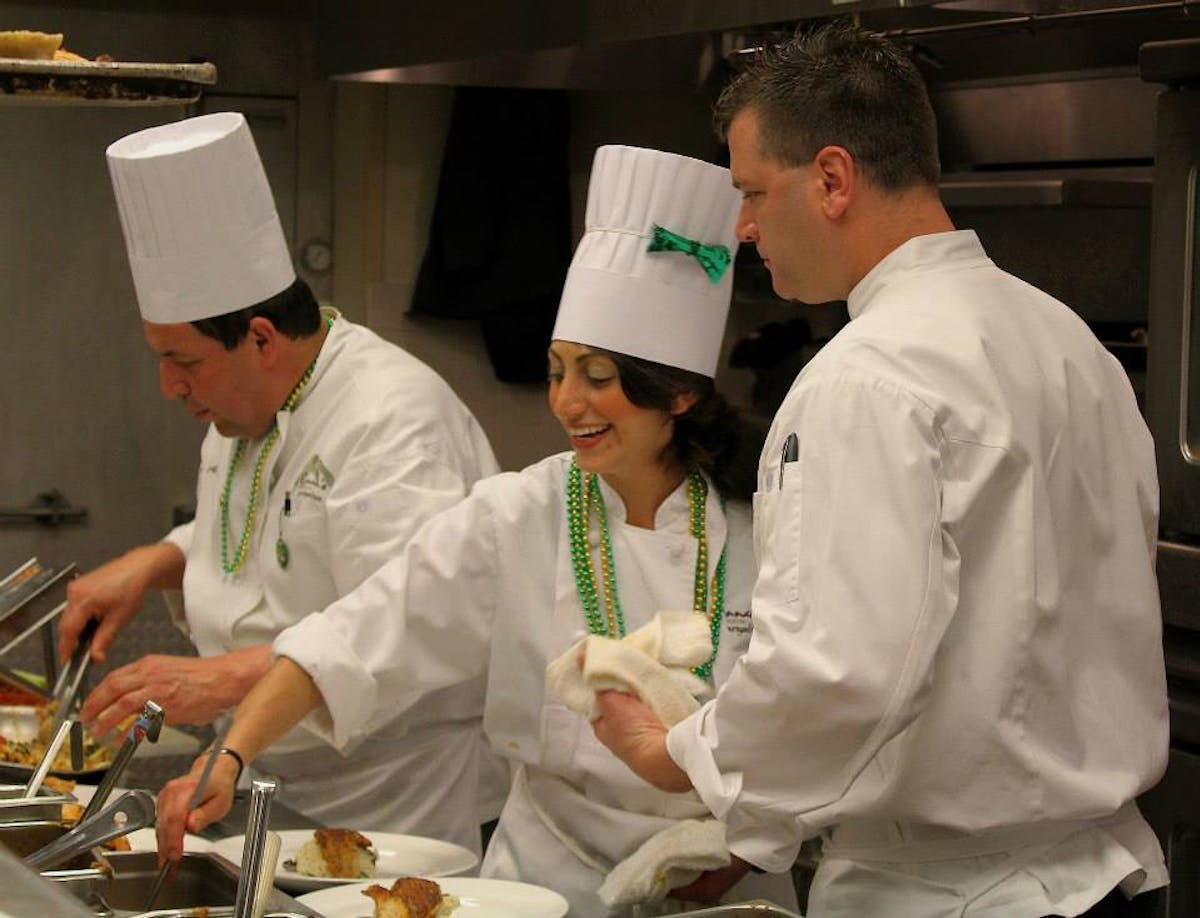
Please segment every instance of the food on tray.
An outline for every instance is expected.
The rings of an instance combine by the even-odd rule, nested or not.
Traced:
[[[13,685],[0,684],[0,706],[34,706],[45,703],[46,699],[36,694]]]
[[[0,762],[32,767],[36,767],[41,761],[52,736],[56,702],[50,702],[36,705],[39,726],[37,736],[29,741],[20,741],[0,736]],[[98,742],[85,729],[84,736],[84,756],[83,771],[92,771],[107,767],[113,760],[113,751]],[[69,741],[59,751],[52,766],[55,771],[72,771]]]
[[[43,781],[43,787],[56,793],[61,794],[66,794],[71,793],[75,790],[76,784],[74,780],[52,776],[47,776]]]
[[[46,33],[37,31],[16,30],[12,31],[0,31],[0,57],[36,60],[52,60],[62,44],[64,36],[60,33]]]
[[[375,884],[363,890],[363,894],[371,898],[374,903],[374,918],[444,918],[451,915],[461,903],[457,897],[443,893],[439,885],[432,880],[410,877],[403,877],[395,881],[390,890]]]
[[[308,841],[298,849],[295,858],[295,871],[306,876],[356,879],[374,877],[377,854],[367,837],[354,830],[342,828],[321,828],[314,831],[314,838]]]
[[[61,820],[64,825],[73,825],[78,822],[82,816],[84,809],[84,805],[79,803],[64,803],[61,807]]]

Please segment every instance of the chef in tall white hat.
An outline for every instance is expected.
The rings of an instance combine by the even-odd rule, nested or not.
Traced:
[[[596,152],[584,234],[571,265],[548,355],[549,404],[571,448],[523,469],[480,482],[467,499],[424,525],[398,560],[382,568],[353,593],[283,632],[273,644],[279,661],[239,707],[226,743],[249,761],[298,721],[313,726],[336,744],[353,742],[390,711],[405,709],[430,688],[486,677],[485,729],[493,748],[510,759],[514,784],[481,868],[483,876],[535,883],[561,893],[576,918],[658,913],[668,896],[700,900],[760,896],[795,906],[789,876],[755,876],[728,853],[720,824],[695,796],[665,794],[639,779],[595,740],[587,718],[594,683],[576,667],[580,651],[598,641],[597,660],[611,650],[620,680],[675,709],[689,710],[725,680],[749,641],[748,610],[753,572],[748,480],[739,479],[733,455],[739,420],[713,387],[731,289],[731,256],[738,199],[723,168],[681,155],[612,145]],[[189,775],[168,785],[158,801],[165,851],[179,853],[185,826],[195,832],[229,808],[230,770],[218,768],[198,809],[187,813],[199,769]],[[378,623],[370,635],[356,627],[363,617]]]
[[[63,652],[68,654],[88,620],[99,622],[90,653],[102,662],[117,635],[138,613],[150,589],[181,591],[168,605],[174,622],[195,643],[199,657],[151,655],[108,673],[83,704],[82,717],[100,736],[152,698],[165,708],[167,723],[210,723],[237,704],[273,661],[271,642],[284,629],[348,593],[404,546],[423,522],[461,499],[476,481],[498,470],[488,442],[474,418],[440,377],[406,353],[316,302],[306,284],[296,276],[263,167],[243,115],[221,112],[141,131],[112,143],[107,155],[147,343],[158,359],[161,393],[210,426],[201,450],[194,519],[153,544],[138,547],[72,582],[60,628]],[[304,727],[279,738],[258,765],[284,779],[282,799],[320,822],[438,837],[478,850],[480,821],[495,817],[507,786],[506,768],[486,752],[481,730],[483,680],[461,680],[396,717],[382,719],[352,745],[337,750]],[[243,761],[229,751],[224,765],[240,773]]]

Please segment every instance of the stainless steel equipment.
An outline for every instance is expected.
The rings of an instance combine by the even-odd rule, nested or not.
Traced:
[[[108,909],[116,916],[150,915],[174,918],[197,918],[202,915],[216,918],[233,916],[240,873],[227,859],[213,853],[185,853],[171,882],[163,890],[153,911],[144,908],[147,893],[157,872],[157,856],[153,851],[110,852],[105,855],[106,872],[93,871],[89,876],[59,876],[55,885],[67,890],[80,900],[91,903],[100,910]],[[300,915],[312,918],[318,914],[281,891],[271,887],[267,900],[267,915]]]
[[[139,789],[127,792],[107,807],[63,834],[58,838],[24,858],[28,865],[36,869],[45,869],[70,860],[79,854],[105,842],[141,828],[154,824],[155,816],[154,798],[147,792]]]
[[[61,566],[43,564],[34,556],[0,580],[0,683],[7,683],[37,697],[48,697],[48,686],[55,685],[58,673],[58,662],[55,647],[54,621],[65,608],[65,601],[56,602],[76,566],[72,563]],[[34,635],[40,637],[41,653],[46,682],[40,684],[2,662],[17,648]]]
[[[26,784],[0,784],[0,822],[56,821],[60,819],[62,805],[76,803],[76,799],[73,795],[59,792],[43,787],[31,798],[25,796]]]
[[[112,791],[117,785],[135,751],[144,739],[152,743],[157,741],[163,725],[164,712],[162,708],[152,700],[147,700],[139,716],[129,730],[127,736],[108,771],[96,790],[84,811],[80,821],[86,821],[104,806]]]
[[[268,830],[270,808],[277,789],[276,781],[256,779],[252,782],[250,810],[246,830],[241,873],[235,906],[235,918],[258,918],[265,904],[264,885],[270,886],[274,871],[274,858],[279,852],[276,844],[272,856]]]

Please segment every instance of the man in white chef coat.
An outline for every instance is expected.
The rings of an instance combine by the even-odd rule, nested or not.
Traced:
[[[208,723],[235,705],[272,663],[271,642],[280,631],[345,595],[396,554],[425,520],[462,499],[474,482],[498,470],[481,427],[442,379],[407,353],[316,303],[306,284],[296,278],[265,174],[243,116],[222,112],[142,131],[115,142],[107,153],[147,341],[158,360],[162,392],[210,427],[201,451],[195,519],[154,544],[138,547],[72,582],[60,630],[63,653],[69,652],[88,619],[99,619],[91,655],[101,661],[119,631],[138,613],[149,589],[182,590],[181,602],[169,603],[174,620],[196,644],[199,658],[153,655],[110,672],[88,696],[82,718],[103,734],[151,698],[164,707],[168,723]],[[257,766],[283,779],[282,800],[323,823],[435,836],[479,850],[479,823],[497,815],[506,789],[482,736],[483,681],[431,694],[343,756],[303,728],[285,736]]]
[[[752,605],[752,644],[715,700],[669,732],[631,695],[606,694],[595,732],[638,773],[664,789],[694,789],[726,824],[733,852],[761,869],[786,870],[804,839],[821,835],[823,852],[806,913],[813,918],[1112,914],[1118,897],[1160,887],[1167,879],[1159,843],[1133,802],[1166,767],[1168,725],[1155,564],[1158,494],[1152,441],[1123,370],[1069,308],[994,266],[972,231],[956,231],[938,197],[937,129],[923,80],[908,55],[881,37],[835,22],[769,51],[723,93],[716,115],[730,146],[732,180],[744,195],[738,236],[757,246],[780,296],[813,304],[846,299],[851,321],[805,368],[782,403],[761,459],[754,514],[759,574]]]

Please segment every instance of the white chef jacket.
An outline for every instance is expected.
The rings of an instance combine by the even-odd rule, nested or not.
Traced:
[[[754,638],[718,697],[668,733],[669,753],[690,775],[701,797],[728,822],[732,848],[751,862],[776,870],[792,861],[801,840],[826,830],[824,852],[808,905],[810,916],[1029,916],[1078,914],[1127,877],[1126,892],[1153,888],[1167,880],[1159,845],[1131,800],[1156,782],[1166,765],[1168,723],[1155,564],[1158,492],[1152,442],[1122,368],[1067,307],[994,266],[970,230],[917,237],[888,255],[854,288],[847,303],[852,320],[802,371],[776,416],[761,459],[754,520],[760,573],[753,597]],[[796,461],[780,462],[790,433],[799,438]]]
[[[422,522],[463,498],[477,480],[498,470],[487,439],[471,414],[441,378],[415,358],[371,332],[340,317],[332,324],[295,411],[277,414],[279,435],[263,473],[263,493],[244,569],[233,575],[222,574],[219,502],[235,441],[210,428],[202,447],[195,520],[168,535],[186,554],[182,625],[204,657],[270,642],[284,628],[347,594],[387,560],[398,555]],[[325,824],[430,835],[479,849],[479,823],[496,815],[507,790],[482,735],[483,680],[475,678],[425,696],[401,716],[381,719],[372,732],[338,752],[309,730],[295,729],[257,760],[256,769],[282,778],[281,800]],[[231,551],[246,521],[252,473],[263,443],[249,444],[234,475],[230,506]],[[281,539],[287,544],[287,567],[280,565],[275,544]],[[476,794],[476,784],[482,774],[490,782]]]
[[[595,739],[590,723],[554,698],[546,686],[545,667],[588,633],[571,566],[566,515],[566,476],[572,454],[563,452],[522,470],[478,483],[470,497],[426,524],[409,542],[401,558],[386,565],[349,596],[283,632],[274,642],[275,653],[292,658],[316,681],[326,704],[308,721],[340,745],[371,731],[386,712],[407,708],[430,688],[487,675],[485,728],[494,748],[515,763],[514,785],[483,864],[483,875],[532,882],[565,894],[574,918],[609,915],[596,893],[607,872],[652,835],[680,819],[711,815],[695,795],[667,794],[642,781]],[[657,511],[654,530],[627,525],[620,496],[603,484],[620,599],[628,632],[646,624],[658,610],[691,608],[697,543],[691,535],[686,482]],[[711,487],[705,510],[710,580],[724,546],[727,551],[726,609],[713,675],[719,685],[749,641],[749,604],[753,567],[750,515],[745,504],[730,504],[726,512]],[[795,904],[790,876],[749,877],[732,896],[767,895],[784,905]],[[599,535],[592,528],[593,558],[599,557]],[[378,623],[372,630],[360,626],[363,619]]]

